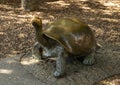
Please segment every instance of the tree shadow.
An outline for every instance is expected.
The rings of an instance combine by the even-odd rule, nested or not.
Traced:
[[[4,5],[8,6],[7,5],[13,8],[17,8],[20,7],[20,2],[21,4],[20,0],[0,0],[0,5],[6,6]],[[5,9],[7,10],[8,8]],[[0,8],[0,10],[1,10],[1,9]],[[8,10],[8,11],[9,11],[10,10]]]
[[[49,2],[60,1],[58,0],[39,0],[41,1],[37,0],[41,3],[44,2]]]
[[[3,17],[7,16],[8,17],[1,20],[4,21],[5,19],[5,22],[10,21],[8,22],[15,24],[14,26],[9,28],[9,32],[7,35],[13,36],[17,37],[12,33],[10,31],[12,31],[18,35],[18,28],[20,32],[24,30],[25,30],[25,33],[23,34],[27,34],[29,35],[26,40],[24,37],[24,40],[19,39],[19,40],[11,38],[9,38],[13,41],[16,40],[16,42],[20,42],[19,41],[21,42],[17,44],[17,47],[20,43],[24,44],[23,43],[22,41],[31,40],[33,33],[34,35],[33,29],[31,34],[31,30],[32,26],[31,28],[30,24],[31,26],[30,22],[28,27],[28,24],[29,20],[27,22],[27,18],[28,19],[32,18],[27,15],[34,15],[36,14],[40,16],[44,20],[54,21],[55,19],[59,19],[65,17],[76,17],[82,20],[82,21],[87,23],[95,32],[98,41],[99,40],[101,42],[108,42],[109,41],[113,43],[115,40],[115,43],[119,41],[119,36],[118,32],[120,31],[119,28],[120,28],[119,21],[118,21],[120,18],[120,13],[116,11],[116,12],[109,11],[111,12],[109,13],[106,12],[110,10],[105,8],[107,7],[105,6],[101,3],[98,1],[93,0],[83,1],[73,1],[75,2],[70,1],[50,0],[40,0],[38,9],[35,11],[24,12],[20,10],[15,9],[18,8],[20,8],[20,0],[19,1],[19,3],[15,3],[14,1],[14,5],[17,5],[15,6],[9,5],[9,3],[3,5],[7,5],[11,7],[12,8],[7,7],[5,8],[1,6],[0,8],[1,14],[2,18]],[[43,20],[43,25],[45,25],[46,24]],[[30,28],[30,29],[24,29],[24,27],[26,28]],[[27,44],[30,45],[27,47],[30,47],[31,44]],[[19,49],[20,48],[16,47],[14,48]],[[7,1],[11,2],[8,0],[7,0]],[[9,15],[10,13],[10,17]],[[11,25],[13,24],[9,24]],[[30,37],[31,35],[31,39]],[[14,45],[12,46],[14,47]],[[11,12],[12,11],[14,12]],[[20,29],[21,28],[23,29]],[[11,29],[13,30],[10,30]]]
[[[32,47],[33,45],[35,35],[33,30],[34,30],[29,22],[31,17],[28,17],[36,14],[43,18],[43,20],[50,20],[53,21],[56,19],[62,18],[65,17],[75,17],[79,18],[83,21],[87,23],[93,30],[95,30],[97,40],[105,46],[104,49],[102,47],[102,51],[99,51],[103,54],[99,54],[97,58],[98,63],[93,66],[94,67],[88,67],[77,64],[79,65],[72,65],[72,67],[71,69],[71,65],[68,67],[69,69],[67,69],[68,73],[68,75],[72,76],[72,79],[75,80],[84,78],[89,77],[85,80],[90,79],[91,79],[91,81],[95,80],[100,76],[101,77],[105,74],[105,76],[110,74],[110,70],[112,73],[113,69],[115,73],[116,72],[115,70],[119,71],[120,68],[118,68],[120,64],[119,57],[117,52],[119,51],[119,39],[120,23],[119,25],[120,14],[118,11],[114,12],[112,10],[108,9],[105,8],[107,7],[98,2],[93,0],[87,1],[81,2],[83,1],[76,2],[78,1],[72,2],[67,1],[57,2],[58,0],[48,0],[40,0],[39,9],[35,11],[32,11],[23,13],[23,11],[15,12],[16,11],[15,6],[14,6],[7,4],[3,4],[6,5],[13,6],[10,8],[4,8],[4,7],[0,9],[1,13],[0,22],[2,22],[0,26],[1,26],[0,32],[2,36],[1,39],[0,45],[1,45],[0,51],[2,52],[7,51],[3,54],[7,54],[8,48],[10,52],[8,53],[12,53],[13,50],[17,51],[21,51],[19,52],[22,53],[26,52],[26,49]],[[103,73],[102,76],[100,73],[99,76],[95,73],[99,72]],[[19,5],[14,3],[18,9],[20,6],[20,2]],[[104,68],[107,69],[106,70],[104,74],[103,72]],[[51,70],[49,71],[53,72],[54,69],[50,68]],[[51,67],[50,66],[48,62],[48,66],[45,68],[48,69],[47,67]],[[69,83],[70,78],[67,78]],[[49,74],[48,70],[45,71]],[[110,13],[107,13],[107,11],[110,11]],[[103,67],[105,67],[101,69],[101,65]],[[112,70],[110,67],[108,66],[112,66]],[[44,24],[46,23],[43,21],[43,25]],[[14,12],[10,12],[14,10]],[[52,63],[51,66],[52,67],[53,67]],[[41,69],[45,70],[45,69],[41,68]],[[6,11],[2,10],[5,9]],[[72,69],[72,70],[71,71],[69,70]],[[44,76],[42,75],[41,75],[42,77]],[[107,45],[110,44],[109,46]],[[42,64],[41,67],[43,66]],[[112,57],[111,55],[112,53]],[[114,67],[113,65],[114,63]]]
[[[96,9],[97,10],[102,9],[106,9],[106,6],[105,6],[99,2],[94,0],[86,0],[88,1],[84,1],[83,4],[85,4],[92,9]]]
[[[12,5],[16,4],[17,5],[22,1],[20,0],[0,0],[0,4]]]

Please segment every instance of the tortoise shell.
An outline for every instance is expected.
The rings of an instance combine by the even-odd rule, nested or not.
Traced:
[[[79,55],[84,55],[82,56],[89,54],[93,49],[96,45],[96,43],[94,35],[92,31],[88,25],[87,25],[83,22],[75,18],[64,18],[62,19],[61,19],[50,24],[43,32],[43,34],[44,34],[48,37],[55,40],[61,44],[65,49],[68,52],[72,54]]]

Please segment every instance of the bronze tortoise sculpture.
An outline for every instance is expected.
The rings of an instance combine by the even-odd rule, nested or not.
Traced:
[[[82,64],[91,65],[95,62],[95,53],[97,46],[94,34],[88,25],[87,25],[83,22],[76,18],[64,18],[51,23],[51,24],[48,25],[48,27],[45,27],[47,28],[43,30],[42,27],[42,19],[36,16],[32,19],[32,25],[34,26],[36,33],[36,37],[38,42],[36,42],[33,48],[33,55],[41,59],[43,58],[56,57],[57,57],[56,64],[56,69],[54,73],[54,76],[57,77],[62,77],[65,73],[66,58],[70,56],[68,55],[72,55],[73,57],[77,56],[82,57],[80,56],[85,56]]]

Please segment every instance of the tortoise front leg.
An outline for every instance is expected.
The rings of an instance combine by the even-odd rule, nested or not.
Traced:
[[[58,56],[56,62],[56,69],[54,73],[54,76],[57,78],[64,76],[65,72],[66,60],[67,55],[68,56],[66,52],[63,51],[65,50],[61,50],[58,54]]]
[[[95,52],[92,53],[84,58],[83,63],[83,64],[88,65],[93,65],[95,61]]]
[[[39,42],[36,42],[33,47],[32,52],[32,56],[39,59],[42,59],[42,48]]]
[[[94,47],[93,46],[92,51],[89,55],[84,58],[83,63],[83,64],[88,65],[93,65],[95,63],[95,59],[96,47]]]

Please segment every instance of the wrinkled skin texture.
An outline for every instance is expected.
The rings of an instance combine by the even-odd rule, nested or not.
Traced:
[[[60,20],[56,21],[52,23],[44,30],[42,30],[42,20],[38,17],[34,17],[32,20],[32,25],[34,26],[36,33],[36,37],[38,42],[36,43],[35,44],[33,50],[33,55],[39,58],[40,59],[53,57],[57,57],[56,64],[56,71],[54,72],[54,76],[58,78],[64,76],[65,72],[66,58],[72,55],[72,57],[77,56],[85,56],[82,64],[91,65],[95,62],[95,57],[94,59],[96,47],[97,46],[93,32],[91,30],[86,24],[75,18],[64,18]]]

